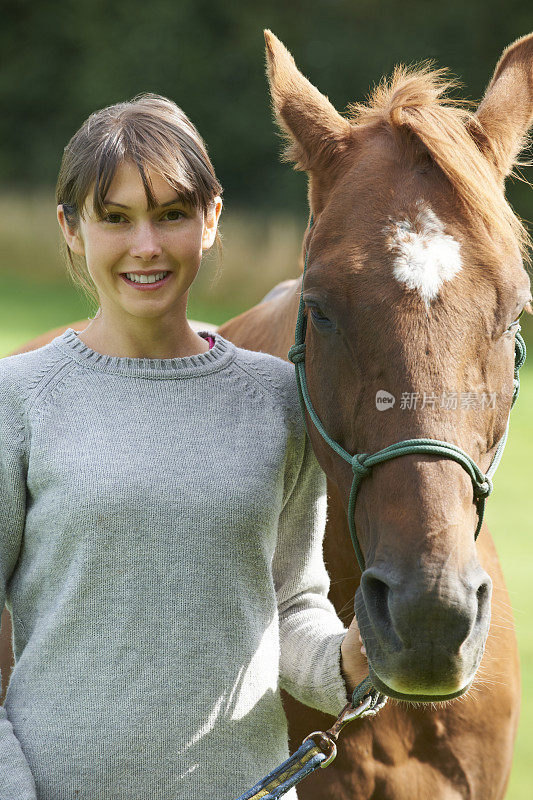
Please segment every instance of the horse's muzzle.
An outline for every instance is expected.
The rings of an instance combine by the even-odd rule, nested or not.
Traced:
[[[469,571],[452,577],[441,575],[426,581],[419,573],[415,578],[386,573],[374,566],[364,571],[355,601],[355,610],[368,657],[371,677],[376,687],[385,694],[401,700],[428,702],[451,699],[464,693],[469,687],[480,664],[489,628],[492,585],[491,579],[478,564]]]

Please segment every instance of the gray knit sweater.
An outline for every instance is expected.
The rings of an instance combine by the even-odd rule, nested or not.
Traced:
[[[15,662],[4,709],[0,707],[0,800],[233,800],[287,756],[287,729],[279,692],[281,686],[303,702],[334,715],[347,700],[339,665],[340,644],[346,631],[327,598],[328,580],[321,553],[325,514],[325,482],[305,435],[291,366],[278,358],[237,348],[218,334],[211,351],[186,358],[144,359],[105,356],[89,349],[71,328],[42,349],[0,360],[0,609],[5,599],[13,617]]]

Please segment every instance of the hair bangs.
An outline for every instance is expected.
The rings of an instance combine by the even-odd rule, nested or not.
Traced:
[[[153,210],[159,205],[153,189],[151,174],[158,174],[176,191],[177,199],[191,207],[200,207],[205,211],[211,199],[212,187],[204,184],[198,187],[194,171],[187,168],[187,163],[180,150],[171,148],[165,138],[157,131],[144,131],[140,125],[133,127],[128,125],[126,119],[126,124],[118,131],[116,136],[110,137],[102,148],[98,160],[93,192],[93,206],[97,215],[101,218],[106,214],[105,201],[118,167],[126,161],[132,162],[138,170],[144,189],[148,209]]]
[[[93,210],[100,219],[106,215],[105,203],[105,198],[109,190],[115,176],[117,168],[124,162],[124,150],[122,138],[117,130],[114,136],[108,137],[108,140],[103,142],[96,163],[96,171],[92,182],[94,186],[93,191]]]

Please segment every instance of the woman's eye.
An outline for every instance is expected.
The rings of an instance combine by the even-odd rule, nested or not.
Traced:
[[[184,213],[180,210],[176,209],[170,209],[165,213],[164,218],[170,221],[175,221],[183,217]]]
[[[103,217],[103,221],[112,224],[117,224],[123,221],[124,219],[123,215],[118,213],[109,213]]]

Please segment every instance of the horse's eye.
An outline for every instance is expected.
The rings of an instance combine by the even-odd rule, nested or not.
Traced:
[[[315,306],[311,306],[309,310],[313,321],[319,325],[326,326],[330,326],[333,324],[331,320],[324,315],[319,308]]]
[[[507,330],[513,330],[517,328],[520,324],[520,319],[526,310],[530,315],[533,311],[532,299],[531,299],[526,302],[518,315],[517,319],[513,321]]]

